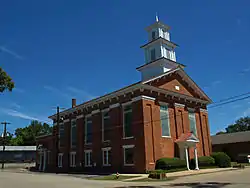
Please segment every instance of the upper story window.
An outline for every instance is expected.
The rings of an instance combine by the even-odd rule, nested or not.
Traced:
[[[153,49],[150,51],[151,61],[153,61],[157,58],[156,57],[155,49]]]
[[[170,131],[170,124],[169,117],[168,106],[166,105],[160,105],[160,117],[161,125],[162,133],[162,137],[169,137],[171,136]]]
[[[131,104],[123,106],[123,137],[125,138],[129,138],[133,137],[132,130],[132,105]]]
[[[92,121],[91,117],[86,117],[85,124],[85,144],[90,144],[92,141]]]
[[[152,39],[153,41],[156,37],[156,32],[154,31],[152,31]]]
[[[109,140],[110,124],[110,120],[109,111],[104,111],[102,114],[103,121],[102,122],[102,127],[103,125],[102,130],[102,141],[107,141]]]
[[[65,124],[61,123],[59,125],[59,147],[63,147],[64,145],[64,125]]]
[[[194,111],[193,111],[189,111],[188,114],[190,126],[190,132],[192,132],[196,137],[197,135],[196,120],[195,113]]]
[[[76,128],[77,130],[76,125],[76,119],[72,119],[74,120],[71,120],[71,147],[76,147],[77,141],[77,132]]]

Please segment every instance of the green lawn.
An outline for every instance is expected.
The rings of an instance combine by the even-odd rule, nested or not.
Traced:
[[[177,179],[177,177],[171,177],[163,179],[159,179],[145,178],[136,180],[132,180],[129,182],[154,182],[165,181],[169,181]]]
[[[140,176],[123,176],[121,174],[117,180],[115,175],[108,175],[106,176],[101,176],[89,178],[87,179],[94,180],[110,180],[119,181],[132,178],[138,177]]]

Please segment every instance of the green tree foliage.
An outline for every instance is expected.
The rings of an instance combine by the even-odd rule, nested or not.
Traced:
[[[9,75],[0,67],[0,93],[5,91],[6,90],[12,91],[12,90],[14,87],[14,83]]]
[[[217,133],[216,134],[216,135],[228,133],[240,132],[245,131],[249,131],[250,129],[250,117],[246,116],[248,117],[242,117],[237,120],[236,121],[234,124],[230,125],[226,128],[225,127],[225,132],[221,131]]]
[[[15,137],[11,139],[10,143],[13,145],[25,146],[36,145],[36,137],[39,136],[48,134],[52,133],[52,126],[51,128],[48,124],[39,122],[35,120],[30,122],[32,123],[26,127],[22,128],[17,128],[15,131]]]

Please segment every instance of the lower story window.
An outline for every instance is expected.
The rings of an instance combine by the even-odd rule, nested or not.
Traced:
[[[63,155],[64,154],[60,153],[58,155],[58,167],[62,167],[63,165]]]
[[[103,166],[110,166],[111,164],[110,160],[111,162],[110,158],[111,160],[111,148],[110,147],[108,148],[104,148],[102,149],[103,157]]]
[[[85,167],[91,167],[92,165],[92,150],[85,150]]]
[[[76,152],[71,152],[70,155],[70,167],[75,167],[76,165]]]
[[[124,152],[124,165],[126,166],[130,166],[134,165],[134,145],[125,145],[123,146]]]

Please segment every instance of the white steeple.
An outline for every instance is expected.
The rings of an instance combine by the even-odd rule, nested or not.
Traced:
[[[170,41],[170,32],[169,34],[170,27],[167,25],[162,23],[159,19],[156,12],[156,22],[146,28],[146,30],[148,33],[148,43],[142,46],[141,48],[143,48],[145,52],[145,65],[142,66],[137,68],[141,73],[142,75],[142,80],[150,79],[151,78],[157,76],[177,67],[178,66],[184,66],[176,62],[176,60],[175,49],[178,45]]]
[[[159,22],[158,16],[156,11],[156,22]]]

